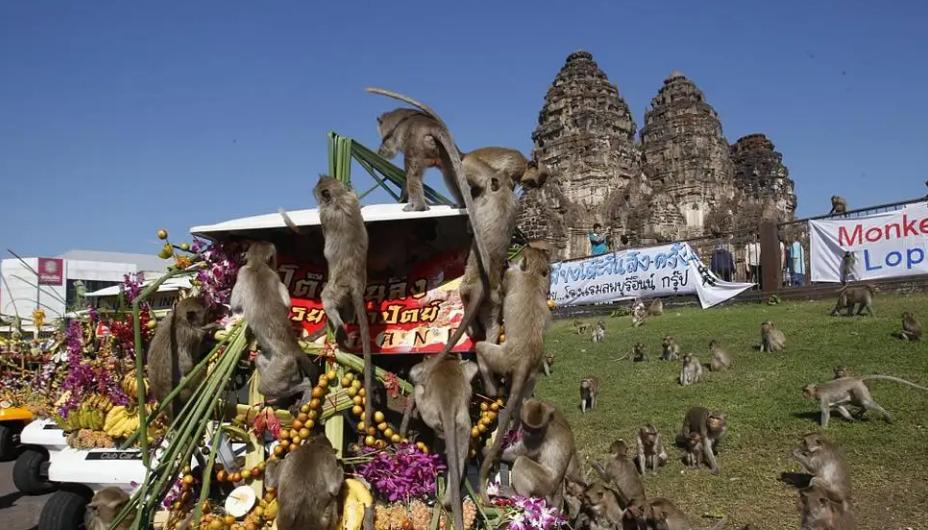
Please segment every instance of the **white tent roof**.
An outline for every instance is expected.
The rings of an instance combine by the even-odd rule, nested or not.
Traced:
[[[168,292],[192,288],[190,277],[180,276],[170,278],[158,287],[158,292]],[[121,285],[115,285],[85,294],[88,298],[112,296],[116,296],[120,293]],[[150,285],[154,280],[148,280],[143,283],[143,286]]]
[[[429,210],[418,212],[410,212],[402,211],[406,203],[389,203],[362,206],[361,212],[365,222],[394,221],[401,221],[428,218],[459,216],[467,216],[466,210],[448,206],[431,206]],[[192,227],[189,231],[194,235],[208,237],[212,234],[269,229],[285,229],[287,226],[279,213],[267,214],[230,220],[210,225],[203,225]],[[314,208],[287,212],[292,221],[298,226],[320,226],[319,211]]]

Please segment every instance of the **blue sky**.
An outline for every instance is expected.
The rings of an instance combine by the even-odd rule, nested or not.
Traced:
[[[72,248],[158,252],[155,230],[164,225],[178,241],[191,226],[254,214],[312,206],[311,189],[319,173],[327,170],[325,132],[336,130],[375,148],[378,143],[374,117],[395,105],[390,100],[364,93],[364,86],[381,84],[428,102],[442,114],[463,149],[501,144],[528,151],[546,90],[571,50],[587,49],[619,89],[640,128],[646,106],[670,71],[678,68],[697,83],[719,114],[729,142],[747,133],[765,132],[781,152],[797,185],[800,216],[821,213],[833,192],[846,196],[853,207],[922,195],[928,171],[928,79],[924,54],[928,48],[928,2],[827,2],[459,2],[155,2],[35,2],[0,2],[0,245],[28,255],[54,254]]]

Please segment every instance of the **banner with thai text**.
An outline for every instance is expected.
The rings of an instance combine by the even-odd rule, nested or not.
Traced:
[[[365,300],[371,338],[371,352],[376,353],[439,353],[463,319],[464,308],[459,293],[459,286],[464,270],[468,249],[448,251],[414,264],[404,277],[381,278],[369,276]],[[280,261],[278,272],[291,297],[291,320],[311,335],[324,330],[327,320],[321,301],[321,293],[325,283],[325,265],[283,256]],[[353,313],[342,311],[347,333],[346,350],[354,353],[361,353],[360,330]],[[473,343],[465,333],[452,351],[460,352],[473,350]]]
[[[675,243],[668,245],[640,249],[617,251],[597,256],[552,264],[550,294],[558,306],[580,305],[611,302],[620,300],[690,294],[697,295],[703,308],[708,308],[731,298],[755,285],[751,283],[734,283],[721,280],[707,268],[687,243]]]
[[[828,282],[853,281],[906,276],[928,273],[928,203],[916,203],[895,211],[854,218],[809,221],[811,256],[811,281],[816,282]]]

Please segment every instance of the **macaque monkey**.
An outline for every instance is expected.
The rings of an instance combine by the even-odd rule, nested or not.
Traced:
[[[521,408],[521,420],[523,437],[505,450],[501,456],[504,461],[513,463],[511,474],[512,486],[516,494],[524,496],[545,498],[549,505],[557,507],[561,506],[564,478],[579,477],[579,466],[573,434],[569,425],[561,413],[549,403],[530,398],[525,401]]]
[[[728,353],[721,347],[717,341],[711,340],[709,344],[709,348],[711,355],[710,366],[710,370],[714,372],[726,370],[730,368],[732,364],[732,361]]]
[[[647,354],[646,356],[645,348],[643,344],[637,341],[633,348],[633,354],[632,358],[633,362],[644,362],[648,361]]]
[[[260,378],[258,391],[271,401],[287,398],[299,393],[308,393],[317,376],[318,370],[301,348],[291,327],[289,318],[290,298],[287,289],[281,281],[277,271],[276,248],[271,242],[252,242],[245,254],[246,263],[239,270],[231,295],[230,303],[233,313],[243,315],[249,330],[256,338],[262,349],[255,362]]]
[[[682,359],[682,368],[678,380],[680,385],[685,386],[697,383],[702,379],[703,369],[699,359],[687,352]]]
[[[892,416],[873,399],[865,382],[869,380],[887,380],[897,382],[927,391],[927,388],[897,377],[882,375],[872,375],[861,377],[844,377],[816,385],[811,383],[803,388],[803,396],[807,399],[818,400],[820,404],[822,429],[827,428],[831,409],[836,409],[847,421],[854,421],[854,418],[845,406],[849,404],[859,408],[859,416],[871,410],[878,412],[888,423],[892,423]]]
[[[324,253],[328,269],[326,283],[321,294],[321,299],[327,319],[337,334],[344,333],[344,323],[340,311],[347,306],[351,306],[359,326],[364,363],[364,384],[368,393],[373,391],[373,363],[371,358],[369,322],[364,297],[367,281],[367,271],[368,235],[356,194],[341,181],[327,176],[321,176],[314,189],[314,195],[318,204],[320,221],[325,242]],[[368,406],[365,410],[364,422],[370,426],[374,407]]]
[[[641,520],[647,524],[647,528],[666,530],[692,530],[690,524],[684,513],[669,500],[664,498],[654,498],[647,502],[644,508]]]
[[[833,379],[839,379],[852,376],[850,369],[843,365],[837,366],[833,369],[833,375],[834,375]]]
[[[805,471],[813,476],[809,486],[818,486],[828,491],[835,499],[849,500],[851,496],[850,473],[839,448],[822,435],[818,433],[810,433],[802,437],[799,446],[791,453],[802,465]]]
[[[336,457],[336,451],[325,436],[317,435],[287,455],[279,465],[269,467],[268,482],[277,484],[278,492],[278,514],[276,520],[278,530],[328,529],[332,527],[338,519],[340,506],[339,496],[344,480],[344,472]]]
[[[502,345],[480,342],[475,345],[477,359],[486,392],[491,396],[498,395],[498,378],[505,378],[510,388],[507,403],[498,418],[498,433],[508,433],[512,415],[518,413],[518,409],[526,395],[530,395],[544,355],[544,332],[550,317],[547,301],[549,286],[549,259],[547,251],[531,243],[522,249],[521,256],[507,268],[503,280],[503,288],[505,295],[503,305],[503,320],[506,326],[507,340]],[[504,436],[496,436],[482,463],[480,475],[480,482],[484,500],[486,500],[485,488],[490,469],[500,454]]]
[[[842,214],[846,213],[847,209],[847,204],[844,198],[835,194],[831,198],[832,207],[828,215]]]
[[[152,393],[159,402],[163,401],[184,376],[209,352],[210,346],[209,333],[215,327],[208,323],[208,310],[198,298],[185,298],[178,301],[170,315],[162,320],[149,346],[147,355],[148,363],[148,370]],[[169,418],[176,417],[193,394],[200,381],[191,381],[175,397],[170,408],[164,409]]]
[[[546,354],[543,361],[543,368],[546,376],[550,376],[552,372],[554,361],[555,363],[555,356],[552,354]]]
[[[843,255],[840,267],[840,278],[842,285],[845,285],[852,277],[856,279],[857,276],[856,271],[856,267],[857,259],[856,254],[852,251],[846,251]]]
[[[95,493],[86,507],[84,525],[87,530],[109,530],[112,522],[130,499],[129,494],[118,487],[108,486]],[[123,519],[121,523],[112,530],[129,530],[135,518],[134,512]]]
[[[651,424],[647,424],[642,427],[639,430],[636,442],[637,448],[637,462],[640,473],[644,476],[649,468],[655,475],[657,472],[657,468],[665,464],[668,458],[668,456],[664,448],[661,437],[656,427]]]
[[[663,315],[664,310],[663,303],[661,299],[658,298],[653,300],[649,307],[647,311],[648,316],[659,316]]]
[[[505,177],[512,187],[517,183],[526,188],[538,188],[542,187],[550,174],[549,170],[545,165],[534,160],[528,160],[518,150],[500,147],[484,147],[468,152],[462,156],[462,160],[477,159],[491,168],[497,173]]]
[[[564,512],[567,516],[568,522],[572,528],[588,528],[590,524],[589,518],[584,511],[584,505],[586,501],[584,494],[586,490],[589,486],[585,483],[581,482],[576,482],[569,480],[565,480],[564,489],[564,502],[565,508]]]
[[[802,530],[854,530],[856,525],[848,503],[841,499],[836,499],[824,488],[817,486],[813,486],[800,491],[800,495],[797,501],[797,506],[802,516]]]
[[[632,313],[632,323],[633,327],[637,328],[644,324],[648,314],[643,302],[639,301],[633,306]]]
[[[604,322],[600,320],[596,324],[593,330],[592,335],[592,341],[595,343],[603,342],[605,338],[605,326]]]
[[[585,322],[579,320],[575,320],[573,325],[578,335],[583,335],[589,328],[589,324]]]
[[[618,488],[620,495],[620,502],[623,509],[629,506],[643,506],[646,498],[645,491],[634,462],[628,457],[628,447],[624,440],[617,440],[611,444],[610,451],[612,458],[603,466],[594,462],[593,467],[604,480],[613,484]]]
[[[468,409],[472,394],[471,382],[478,370],[476,364],[469,362],[462,362],[453,358],[433,356],[416,365],[411,369],[410,378],[415,383],[414,398],[422,420],[437,434],[445,439],[446,459],[448,467],[448,485],[442,502],[446,508],[451,507],[455,528],[464,528],[463,510],[461,492],[461,482],[465,467],[472,424]]]
[[[785,346],[785,334],[780,330],[775,328],[773,322],[768,320],[761,324],[761,341],[760,352],[773,352],[782,350]]]
[[[704,457],[713,474],[719,474],[720,470],[715,455],[715,450],[727,431],[725,415],[719,412],[709,410],[703,407],[694,407],[689,409],[685,416],[682,428],[682,440],[684,445],[692,432],[698,433],[702,439]]]
[[[585,513],[589,518],[589,530],[610,530],[622,527],[625,516],[625,512],[621,507],[620,493],[611,486],[597,481],[586,487],[582,495],[582,507]]]
[[[670,361],[678,359],[680,352],[680,348],[673,336],[667,335],[662,340],[662,351],[661,360]]]
[[[705,461],[705,457],[703,449],[702,436],[697,432],[690,432],[688,437],[686,440],[684,462],[689,467],[697,467]]]
[[[437,113],[428,106],[407,96],[381,88],[367,88],[369,92],[393,98],[414,106],[419,110],[399,109],[378,116],[378,129],[383,140],[377,154],[391,160],[399,151],[403,151],[406,177],[406,195],[410,203],[403,210],[422,211],[429,209],[425,202],[423,183],[423,173],[427,167],[441,167],[448,190],[455,196],[458,204],[466,208],[472,227],[481,227],[480,215],[476,210],[466,171],[449,129]],[[489,273],[490,253],[480,236],[479,230],[475,230],[474,243],[479,255],[481,268],[485,274]],[[487,219],[481,221],[486,224]]]
[[[860,286],[845,286],[840,289],[838,299],[834,308],[831,313],[831,316],[836,316],[841,309],[846,309],[845,316],[852,316],[854,313],[855,304],[858,306],[857,315],[862,315],[865,308],[869,315],[873,317],[872,303],[874,288],[869,285],[862,285]]]
[[[580,407],[583,414],[589,409],[591,410],[596,407],[598,391],[600,382],[598,377],[590,375],[582,379],[580,383]]]
[[[488,251],[487,260],[482,261],[476,244],[472,245],[459,290],[465,312],[460,325],[446,344],[440,356],[446,355],[476,319],[487,342],[496,343],[499,336],[499,321],[502,299],[502,278],[518,212],[518,204],[507,177],[497,173],[476,158],[466,158],[463,163],[473,198],[473,203],[478,221],[472,224],[474,231],[474,241],[482,241]],[[478,334],[474,329],[469,335],[475,338]]]
[[[902,315],[902,330],[895,335],[904,340],[919,341],[922,335],[921,325],[912,313],[908,312],[904,312]]]

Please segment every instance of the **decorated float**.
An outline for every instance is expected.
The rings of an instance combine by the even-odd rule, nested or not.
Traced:
[[[121,292],[123,302],[104,314],[90,310],[64,324],[50,358],[32,378],[31,386],[43,389],[34,442],[49,456],[37,480],[64,487],[45,505],[39,530],[77,528],[93,492],[112,485],[132,494],[113,524],[129,528],[251,530],[276,528],[277,492],[263,481],[268,462],[281,459],[315,435],[324,434],[331,442],[346,472],[339,528],[393,530],[451,528],[450,516],[436,499],[443,495],[445,463],[432,432],[425,427],[404,437],[397,427],[412,385],[406,379],[409,368],[427,354],[439,352],[464,317],[458,288],[471,242],[466,213],[434,190],[426,188],[429,211],[405,212],[401,203],[363,205],[362,212],[370,238],[366,299],[376,380],[375,388],[364,388],[357,321],[347,325],[347,339],[335,342],[319,299],[326,272],[318,210],[290,211],[296,232],[276,213],[194,227],[192,241],[179,243],[160,230],[160,257],[174,262],[166,275],[153,281],[128,276]],[[258,392],[254,345],[247,336],[245,323],[230,316],[228,303],[245,244],[258,240],[273,242],[279,251],[279,274],[292,299],[291,320],[303,350],[323,368],[309,399],[283,410],[267,406]],[[188,277],[190,289],[180,296],[197,296],[206,303],[218,326],[212,349],[160,403],[151,397],[143,356],[159,324],[149,301],[162,285]],[[466,480],[465,527],[550,528],[562,522],[557,511],[538,499],[501,499],[483,506]],[[388,195],[399,201],[404,180],[402,171],[363,146],[331,132],[329,140],[330,175],[350,184],[352,162],[363,168]],[[504,401],[474,394],[469,463],[494,434],[496,417]],[[192,390],[192,396],[170,421],[165,412],[182,389]],[[474,346],[465,335],[452,349],[467,356]],[[374,408],[372,424],[362,421],[367,408]],[[355,189],[362,201],[372,190]]]

